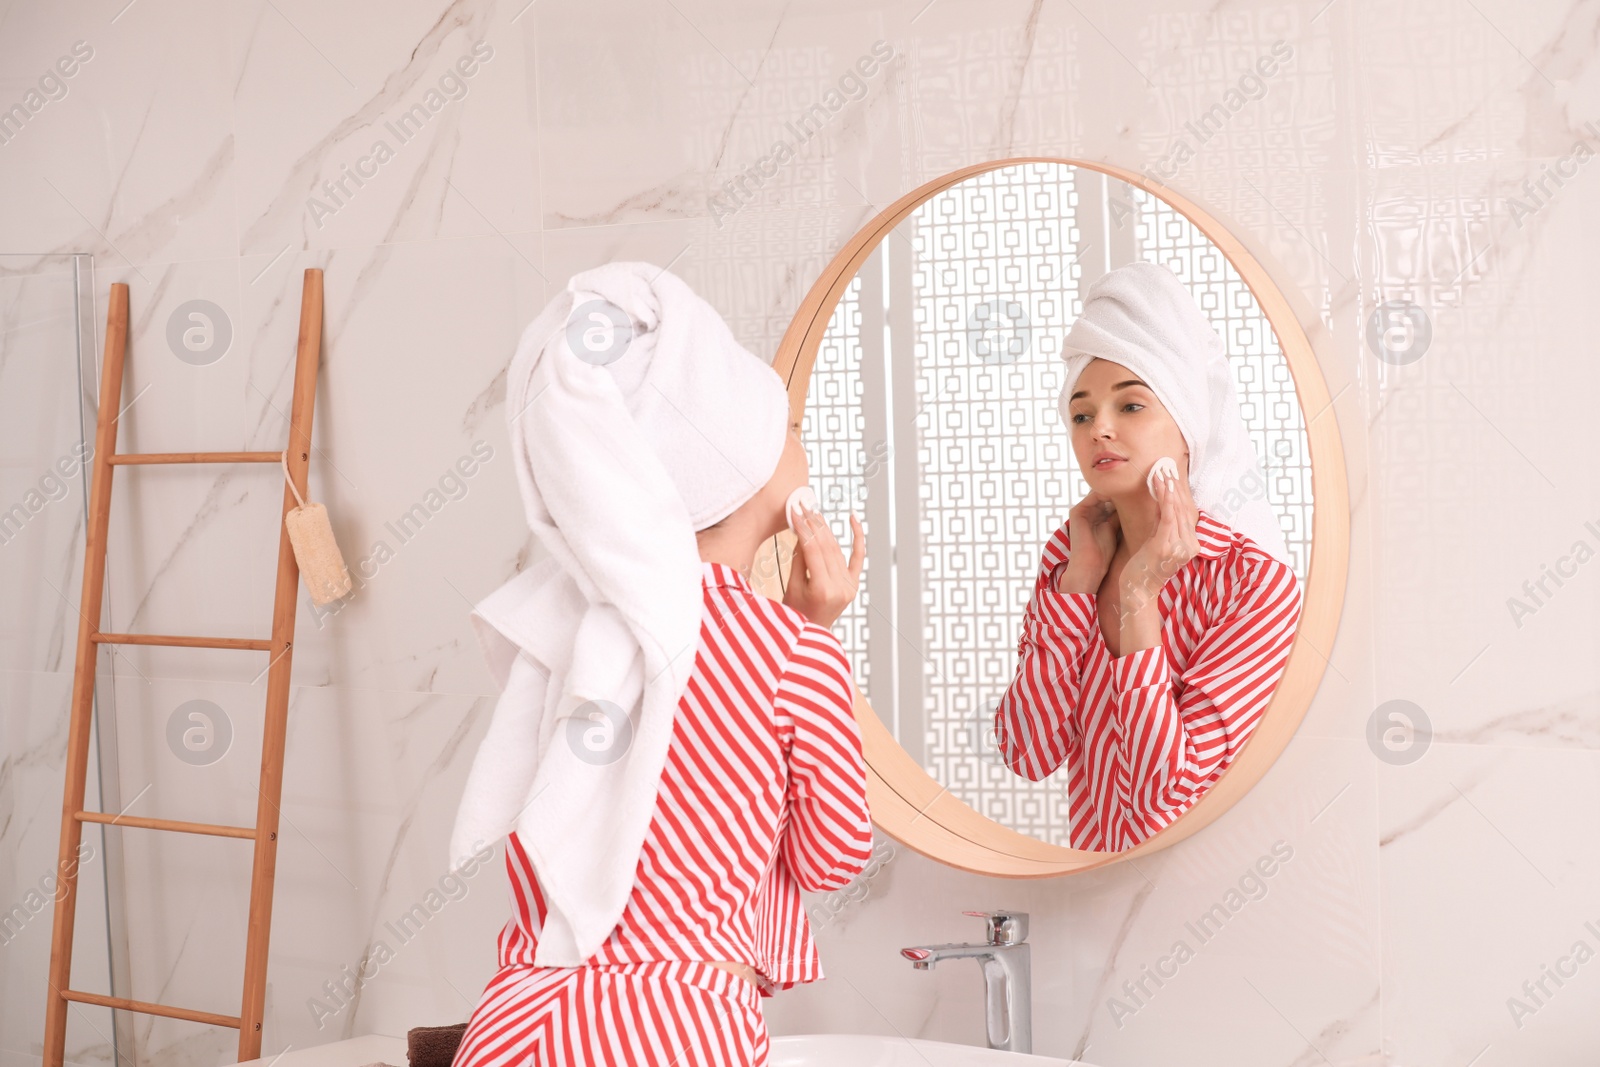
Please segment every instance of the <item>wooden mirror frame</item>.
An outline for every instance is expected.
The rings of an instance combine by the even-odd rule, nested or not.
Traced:
[[[1212,216],[1180,195],[1141,174],[1107,164],[1055,157],[1019,157],[972,165],[937,178],[900,197],[851,238],[811,288],[780,343],[773,365],[788,385],[793,424],[803,426],[806,394],[818,349],[836,307],[864,261],[883,239],[922,203],[973,175],[1025,163],[1054,163],[1096,171],[1145,190],[1184,215],[1229,259],[1269,320],[1289,366],[1306,421],[1313,485],[1313,542],[1301,616],[1284,672],[1257,728],[1216,783],[1177,819],[1133,848],[1118,852],[1092,852],[1054,845],[1016,831],[977,812],[938,783],[899,744],[858,689],[855,706],[868,772],[868,799],[874,823],[892,838],[924,856],[966,871],[1008,878],[1052,877],[1094,869],[1166,848],[1213,822],[1255,785],[1284,749],[1306,714],[1327,665],[1320,650],[1331,648],[1341,614],[1348,567],[1349,535],[1348,485],[1336,419],[1327,417],[1332,403],[1313,349],[1290,305],[1258,260]],[[782,598],[779,578],[791,561],[795,536],[787,530],[762,547],[751,581],[759,592]]]

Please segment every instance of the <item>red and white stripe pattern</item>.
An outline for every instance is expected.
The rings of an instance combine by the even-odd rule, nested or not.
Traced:
[[[1070,558],[1070,519],[1048,541],[1019,640],[1017,673],[995,712],[996,741],[1014,772],[1036,781],[1067,765],[1070,847],[1098,851],[1125,851],[1176,819],[1222,774],[1257,725],[1286,664],[1303,600],[1294,570],[1200,508],[1196,528],[1199,551],[1162,589],[1159,600],[1162,624],[1160,645],[1112,657],[1103,637],[1096,593],[1061,593],[1055,589],[1055,570]]]
[[[756,593],[738,568],[703,560],[704,612],[696,663],[676,715],[652,821],[643,844],[633,892],[617,928],[583,968],[537,968],[532,961],[547,907],[534,870],[515,833],[508,836],[507,861],[514,912],[498,938],[498,970],[474,1012],[452,1067],[525,1067],[531,1054],[552,1056],[538,1063],[648,1063],[664,1047],[645,1016],[656,1011],[694,1029],[704,1025],[704,1012],[680,1004],[684,980],[713,984],[724,998],[723,1011],[743,1016],[727,999],[748,996],[759,1024],[759,997],[824,977],[799,892],[844,888],[869,862],[873,842],[851,668],[837,637],[784,604]],[[760,1047],[759,1059],[719,1059],[727,1034],[707,1032],[681,1063],[765,1063],[765,1029],[747,1038]],[[728,960],[750,964],[764,984],[759,991],[739,976],[698,961]],[[581,1038],[589,1057],[563,1051]]]
[[[533,967],[503,969],[492,981],[469,1023],[451,1067],[496,1063],[505,1067],[701,1067],[760,1067],[768,1062],[769,1038],[755,988],[742,978],[700,961],[654,961],[629,964],[595,964],[567,968]]]

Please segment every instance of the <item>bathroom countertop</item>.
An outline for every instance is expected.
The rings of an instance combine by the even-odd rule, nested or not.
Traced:
[[[373,1034],[299,1049],[293,1046],[280,1053],[241,1063],[240,1067],[343,1067],[361,1067],[376,1062],[381,1062],[397,1067],[408,1067],[406,1038]]]

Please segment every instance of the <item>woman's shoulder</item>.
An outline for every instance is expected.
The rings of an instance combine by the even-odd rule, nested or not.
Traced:
[[[1284,560],[1266,551],[1260,544],[1243,532],[1231,526],[1225,519],[1203,509],[1198,509],[1196,532],[1202,556],[1234,563],[1236,567],[1254,571],[1293,571],[1292,567]]]
[[[767,695],[795,686],[797,677],[848,672],[848,661],[841,644],[829,629],[818,625],[801,612],[777,598],[756,590],[751,581],[733,568],[713,563],[706,564],[705,609],[701,638],[719,651],[713,660],[740,663],[739,676],[751,681],[759,680]]]
[[[1222,589],[1224,610],[1252,605],[1252,610],[1268,602],[1280,605],[1292,604],[1296,613],[1302,596],[1298,574],[1287,561],[1265,550],[1253,539],[1202,509],[1197,529],[1205,564],[1213,575],[1211,581]]]
[[[758,630],[767,636],[777,654],[780,673],[786,675],[812,667],[822,666],[835,674],[842,666],[848,677],[849,660],[841,642],[830,628],[817,623],[800,611],[778,599],[747,588],[744,609],[754,614]]]

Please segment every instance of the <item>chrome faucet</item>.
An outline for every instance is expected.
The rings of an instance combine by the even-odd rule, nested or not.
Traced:
[[[966,911],[962,914],[986,919],[986,941],[982,943],[964,943],[917,946],[902,949],[901,953],[918,970],[928,970],[943,959],[972,958],[980,961],[986,989],[986,1033],[988,1048],[1019,1053],[1031,1053],[1031,946],[1025,941],[1028,931],[1027,913],[1008,911]]]

